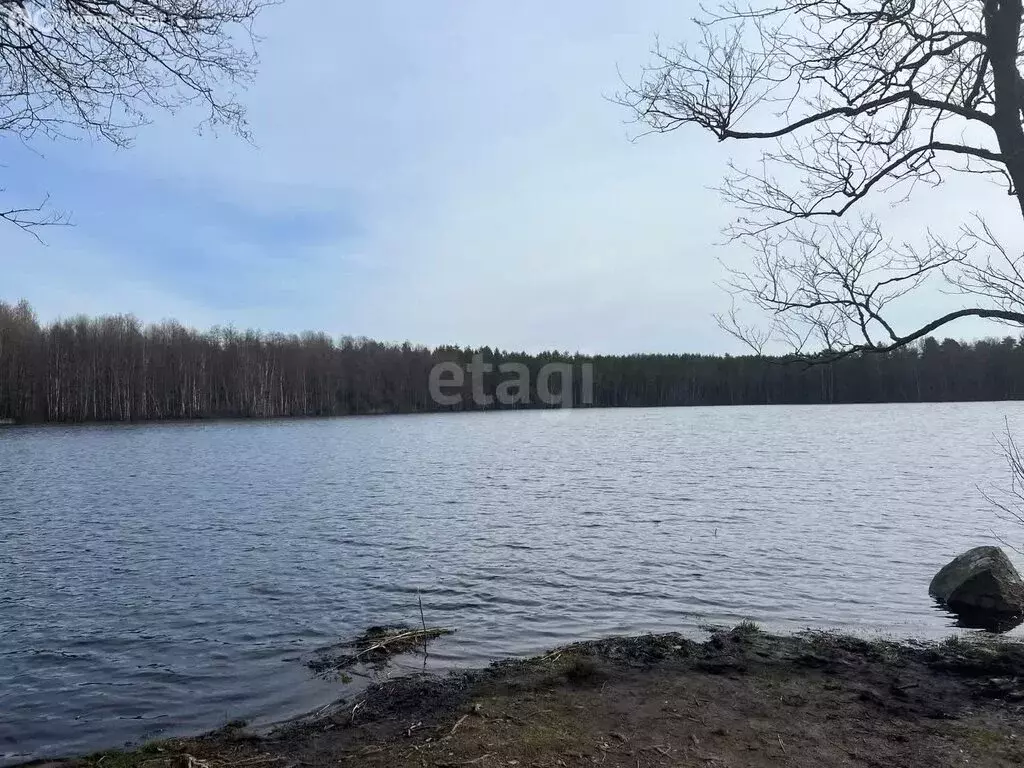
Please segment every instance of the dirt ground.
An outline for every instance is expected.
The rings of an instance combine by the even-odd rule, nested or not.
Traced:
[[[578,643],[533,660],[500,662],[489,669],[443,677],[417,676],[387,681],[317,717],[258,735],[237,724],[201,738],[154,743],[132,753],[115,752],[59,763],[60,768],[313,768],[337,766],[393,768],[438,766],[521,767],[623,766],[627,767],[724,766],[1007,766],[1024,764],[1024,645],[1006,641],[951,641],[937,645],[896,644],[817,634],[778,638],[745,624],[697,643],[674,634]]]

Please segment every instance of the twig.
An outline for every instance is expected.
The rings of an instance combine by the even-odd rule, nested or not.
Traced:
[[[324,706],[315,712],[313,716],[314,719],[318,719],[331,709],[331,708],[335,706],[333,703],[331,703]]]
[[[451,737],[463,722],[467,719],[468,715],[463,715],[454,725],[448,733],[448,737]]]
[[[492,756],[490,752],[475,759],[463,762],[446,763],[440,765],[447,766],[464,766],[477,764]]]
[[[421,595],[418,589],[417,592],[418,601],[424,635],[423,639],[424,655],[426,659],[428,651],[427,650],[427,639],[426,635],[427,631]]]
[[[389,645],[401,640],[407,640],[422,637],[425,641],[432,636],[440,636],[446,633],[446,630],[440,629],[428,629],[426,630],[416,630],[392,636],[356,654],[353,658],[357,659],[362,656],[377,650],[383,650]]]
[[[778,740],[783,753],[784,755],[788,754],[785,746],[781,737],[781,735],[777,735]]]
[[[550,660],[554,661],[558,659],[566,649],[558,649],[536,660],[539,662],[544,662]]]

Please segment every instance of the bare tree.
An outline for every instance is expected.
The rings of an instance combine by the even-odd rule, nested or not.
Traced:
[[[974,316],[1024,326],[1024,279],[1020,255],[1001,243],[982,219],[970,219],[953,239],[931,233],[923,243],[903,244],[888,238],[867,206],[870,198],[888,195],[902,201],[920,185],[939,185],[952,174],[977,174],[1003,185],[1024,213],[1024,79],[1020,76],[1022,0],[782,0],[760,8],[732,3],[698,21],[699,43],[655,50],[655,61],[619,98],[651,132],[666,133],[691,125],[706,130],[721,141],[763,143],[760,161],[750,168],[733,164],[720,192],[740,213],[726,234],[752,248],[752,263],[732,272],[728,285],[739,303],[749,302],[767,315],[767,323],[743,324],[737,305],[718,318],[721,325],[759,351],[769,342],[785,343],[798,358],[816,362],[861,352],[885,352],[907,345],[960,318]],[[891,313],[895,302],[937,279],[966,297],[963,307],[910,330],[898,328]]]
[[[127,147],[135,131],[156,111],[199,105],[203,110],[202,125],[221,126],[246,135],[245,111],[237,99],[237,91],[252,75],[256,61],[251,24],[260,11],[275,0],[0,0],[0,135],[31,144],[38,139],[75,139],[88,136]],[[43,206],[0,211],[1,218],[27,229],[59,220]]]

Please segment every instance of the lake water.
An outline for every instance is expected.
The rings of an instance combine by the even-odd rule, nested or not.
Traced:
[[[604,410],[378,417],[326,420],[0,430],[0,763],[91,750],[176,733],[202,731],[238,717],[264,723],[307,711],[345,693],[338,684],[314,680],[301,661],[309,652],[379,622],[418,622],[417,592],[422,595],[428,623],[458,629],[432,648],[432,666],[478,665],[505,655],[533,653],[581,637],[653,630],[699,631],[700,625],[754,619],[777,630],[832,627],[872,634],[937,638],[951,632],[952,619],[932,607],[926,588],[936,570],[958,552],[1001,536],[1024,543],[1024,529],[999,520],[978,489],[1006,489],[1009,478],[997,444],[1005,420],[1024,434],[1024,404],[977,404]]]

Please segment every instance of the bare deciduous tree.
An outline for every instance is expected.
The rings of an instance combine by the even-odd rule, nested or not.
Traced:
[[[759,351],[770,341],[785,343],[798,358],[813,362],[861,352],[892,351],[961,318],[973,316],[1024,326],[1024,279],[1020,255],[1001,244],[983,220],[967,220],[955,240],[932,234],[915,246],[892,241],[864,204],[871,197],[888,194],[904,200],[919,185],[939,185],[952,174],[979,174],[1002,184],[1024,212],[1024,79],[1020,76],[1022,0],[780,0],[761,9],[733,3],[697,22],[701,34],[697,45],[655,49],[655,60],[636,84],[628,85],[620,99],[651,132],[667,133],[690,125],[706,130],[721,141],[758,142],[766,145],[753,169],[733,164],[720,192],[741,213],[727,231],[731,239],[752,246],[752,263],[732,272],[729,284],[735,299],[746,300],[768,315],[768,323],[745,325],[735,305],[718,322]],[[893,303],[934,279],[944,280],[967,298],[963,307],[910,330],[898,328],[891,313]]]
[[[174,110],[198,103],[204,110],[203,125],[220,125],[245,136],[245,110],[237,100],[236,88],[250,79],[256,62],[251,25],[258,12],[275,0],[0,0],[0,135],[31,144],[35,139],[72,139],[88,136],[126,147],[135,131],[155,110]],[[0,217],[29,230],[57,219],[42,206],[0,211]]]

